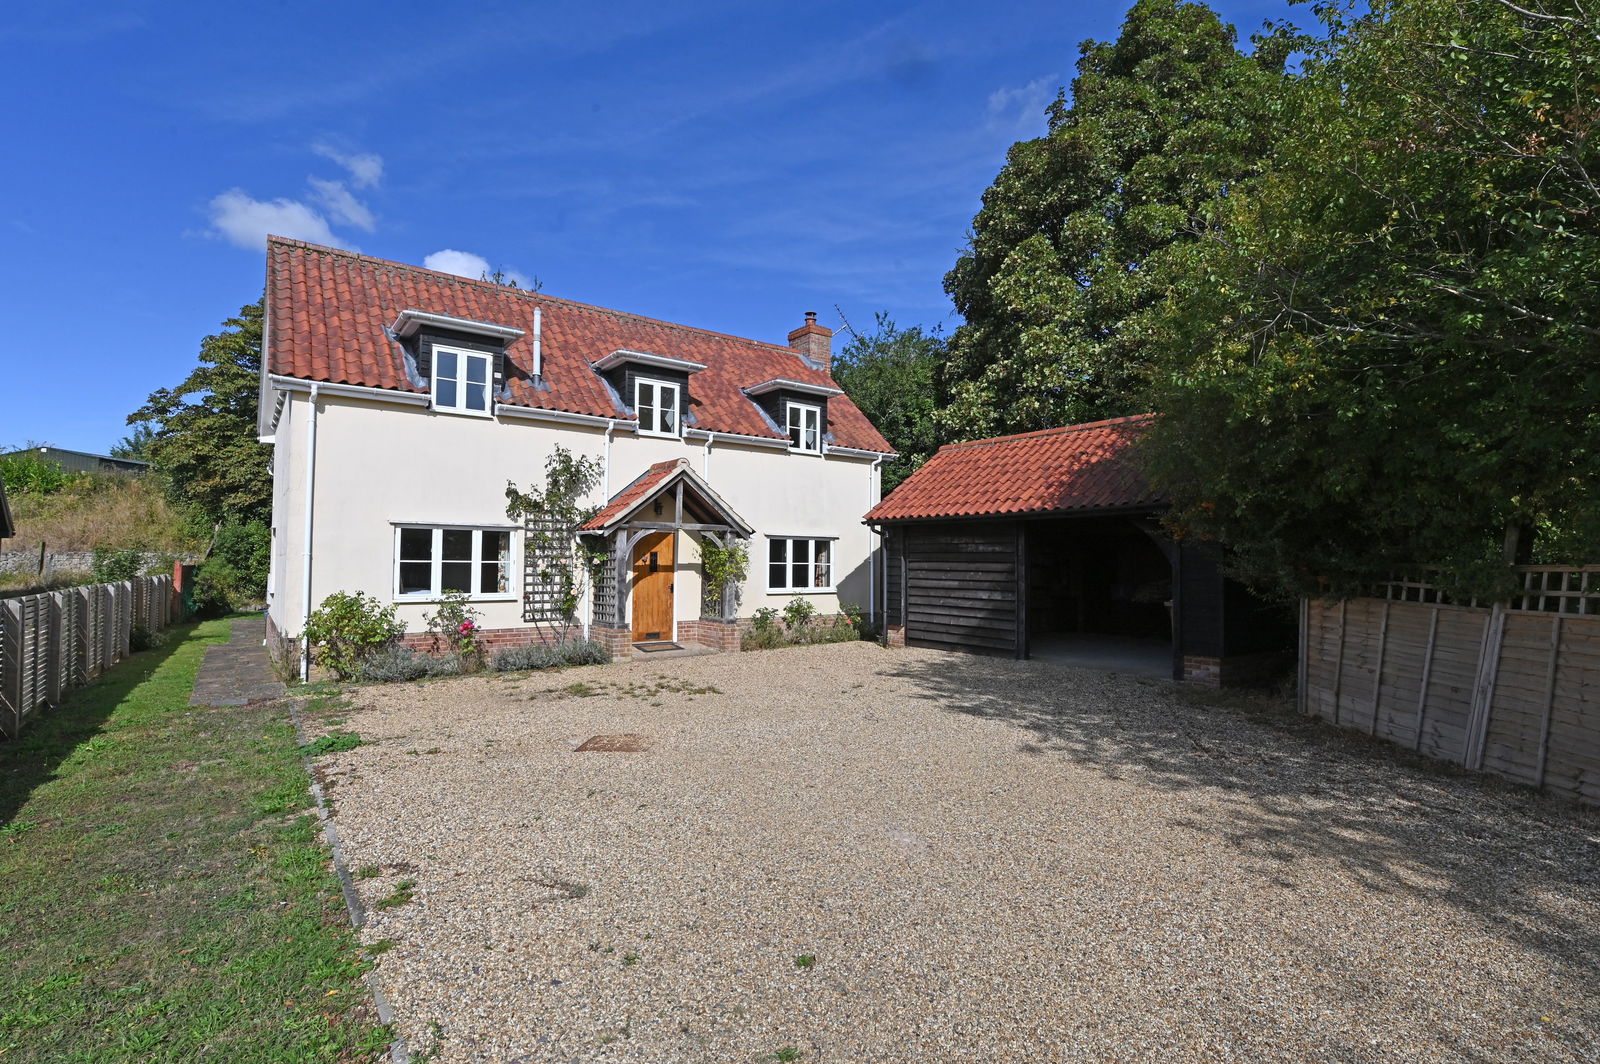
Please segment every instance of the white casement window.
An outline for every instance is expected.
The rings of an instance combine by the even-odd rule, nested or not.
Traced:
[[[833,540],[805,538],[769,538],[768,579],[768,590],[774,592],[816,592],[833,590],[831,561]]]
[[[437,410],[482,414],[490,414],[492,363],[494,356],[490,354],[440,346],[433,348],[433,408]]]
[[[817,405],[789,402],[786,406],[787,429],[792,449],[812,453],[820,453],[822,432],[821,423],[821,408]]]
[[[634,396],[640,434],[677,437],[679,433],[680,388],[677,383],[640,379],[636,379]]]
[[[395,599],[434,600],[446,592],[462,592],[474,598],[514,598],[511,583],[511,530],[420,526],[397,526],[395,530]]]

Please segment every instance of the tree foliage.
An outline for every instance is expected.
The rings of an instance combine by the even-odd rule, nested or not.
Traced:
[[[945,340],[936,332],[925,332],[919,325],[901,330],[885,312],[876,314],[874,332],[864,335],[851,331],[851,338],[835,359],[831,370],[835,380],[899,454],[881,467],[883,493],[888,494],[931,456],[940,443],[936,413],[941,403],[940,376],[947,354]]]
[[[1164,250],[1208,229],[1210,214],[1236,182],[1256,171],[1271,145],[1274,110],[1285,83],[1284,62],[1296,38],[1286,29],[1258,38],[1252,55],[1237,49],[1235,31],[1202,4],[1165,0],[1139,0],[1130,11],[1115,43],[1085,42],[1069,104],[1063,94],[1050,108],[1046,135],[1014,145],[973,223],[969,246],[944,283],[965,323],[951,337],[949,378],[952,402],[941,416],[958,439],[1141,412],[1151,337],[1143,318],[1166,291],[1156,261]]]
[[[128,417],[128,424],[152,429],[145,445],[149,458],[165,478],[174,499],[210,526],[226,519],[270,521],[271,506],[270,449],[257,441],[257,418],[262,348],[262,303],[257,300],[226,321],[222,332],[208,336],[200,343],[199,364],[177,387],[160,389],[151,394],[144,405]],[[141,437],[137,427],[129,442]]]
[[[1165,415],[1149,454],[1159,481],[1173,494],[1180,529],[1227,542],[1256,583],[1290,590],[1354,591],[1398,568],[1428,563],[1457,590],[1490,590],[1508,575],[1500,550],[1507,523],[1542,529],[1544,554],[1591,561],[1600,542],[1600,359],[1600,159],[1593,139],[1600,116],[1600,23],[1574,6],[1520,7],[1494,0],[1381,0],[1369,9],[1320,8],[1325,30],[1310,51],[1267,172],[1228,199],[1222,226],[1182,249],[1153,348],[1162,354],[1156,397]]]

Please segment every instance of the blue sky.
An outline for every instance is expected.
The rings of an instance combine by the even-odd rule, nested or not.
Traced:
[[[898,4],[605,3],[208,3],[10,5],[0,17],[7,165],[0,169],[0,296],[9,335],[0,358],[0,446],[37,442],[102,451],[127,432],[123,419],[155,388],[177,383],[195,363],[198,341],[262,291],[266,230],[475,275],[482,263],[540,281],[546,293],[779,343],[809,308],[838,329],[838,308],[861,329],[882,309],[903,325],[957,325],[941,286],[986,189],[1013,141],[1043,133],[1043,108],[1072,77],[1079,41],[1113,37],[1126,6],[1011,2]],[[1292,13],[1281,0],[1216,4],[1244,38],[1264,20]]]

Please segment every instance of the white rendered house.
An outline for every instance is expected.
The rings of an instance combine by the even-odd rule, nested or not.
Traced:
[[[398,606],[398,615],[414,633],[445,591],[468,593],[492,647],[529,642],[541,631],[533,598],[524,596],[524,529],[506,516],[506,485],[542,484],[546,458],[557,444],[602,463],[603,485],[591,502],[604,508],[584,533],[608,548],[614,561],[581,608],[582,623],[616,652],[632,642],[676,639],[735,649],[738,618],[803,595],[824,615],[849,602],[874,615],[878,542],[861,518],[880,498],[879,468],[892,449],[829,375],[832,333],[809,315],[783,346],[729,336],[277,237],[268,240],[260,435],[273,446],[274,502],[268,625],[277,647],[300,635],[308,612],[334,591],[362,592]],[[697,553],[706,536],[747,541],[751,563],[744,585],[718,603],[704,603]]]

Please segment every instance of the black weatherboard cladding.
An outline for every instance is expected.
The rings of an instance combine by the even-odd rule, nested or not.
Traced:
[[[617,392],[626,408],[635,413],[635,381],[642,379],[647,381],[674,383],[680,387],[680,417],[691,410],[692,399],[689,373],[680,371],[641,366],[631,363],[624,363],[601,374]]]
[[[520,379],[529,379],[527,372],[510,364],[511,360],[505,354],[501,343],[476,335],[446,330],[423,328],[410,339],[420,378],[425,386],[432,386],[433,349],[437,345],[486,353],[494,356],[493,391],[497,396],[503,393],[506,376],[508,372]]]
[[[890,556],[891,575],[900,562],[899,553],[905,561],[901,595],[907,645],[1009,654],[1018,652],[1018,523],[1005,521],[956,521],[902,526],[895,538],[899,549]],[[898,605],[891,598],[891,612]]]
[[[786,403],[790,401],[820,407],[822,422],[825,431],[827,423],[827,400],[822,397],[804,394],[783,389],[779,389],[752,398],[780,430],[787,433]]]

